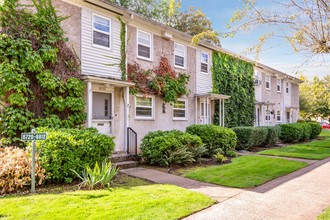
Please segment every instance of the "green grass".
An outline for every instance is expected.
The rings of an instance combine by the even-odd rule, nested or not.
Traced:
[[[272,149],[259,152],[258,153],[258,154],[269,155],[280,156],[297,158],[312,159],[319,160],[324,159],[328,157],[330,157],[330,131],[326,130],[328,131],[323,130],[320,136],[322,136],[325,138],[322,140],[315,140],[310,142],[292,145],[285,147],[276,149]]]
[[[305,163],[295,161],[291,161],[283,159],[265,157],[257,156],[241,156],[232,160],[232,163],[219,166],[215,166],[204,168],[200,168],[189,170],[183,174],[185,177],[197,180],[231,187],[242,188],[249,188],[257,186],[276,178],[292,172],[307,166],[307,164]]]
[[[214,201],[208,197],[185,189],[170,185],[144,185],[128,188],[113,188],[109,190],[79,191],[56,194],[44,194],[28,196],[5,197],[0,199],[0,218],[9,219],[179,219],[214,204]]]
[[[326,209],[322,214],[317,217],[317,220],[329,220],[330,218],[330,207]]]

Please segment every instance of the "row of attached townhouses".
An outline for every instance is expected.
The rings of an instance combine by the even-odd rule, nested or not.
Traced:
[[[101,133],[115,136],[116,151],[129,151],[136,154],[134,147],[150,131],[176,129],[183,130],[191,124],[211,124],[213,116],[215,99],[220,101],[220,110],[219,124],[224,126],[224,116],[225,100],[231,98],[225,94],[212,94],[212,51],[229,52],[204,42],[192,47],[191,36],[141,16],[135,13],[99,0],[53,0],[54,5],[62,16],[71,16],[61,24],[70,41],[68,43],[73,46],[81,60],[81,74],[86,84],[86,104],[87,118],[86,127],[96,127]],[[299,112],[299,80],[262,64],[255,64],[256,101],[255,126],[273,125],[297,121]],[[121,57],[120,23],[116,16],[121,17],[126,24],[126,50],[127,58],[126,63],[138,63],[142,69],[151,69],[159,65],[162,56],[166,57],[173,68],[178,72],[186,72],[190,77],[188,87],[190,94],[180,98],[175,105],[166,104],[158,96],[138,94],[133,96],[129,94],[130,87],[135,86],[131,82],[121,80],[121,72],[119,66],[115,65]]]

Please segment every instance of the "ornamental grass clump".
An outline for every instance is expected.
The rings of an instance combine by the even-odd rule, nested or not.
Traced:
[[[29,151],[13,147],[6,147],[4,148],[0,148],[0,194],[10,193],[22,188],[31,184],[31,159]],[[40,165],[38,161],[38,154],[36,157],[36,169],[35,167],[36,179],[37,180],[36,184],[41,185],[45,177],[45,171]]]

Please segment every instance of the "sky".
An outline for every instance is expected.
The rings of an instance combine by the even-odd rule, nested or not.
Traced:
[[[296,76],[296,72],[302,73],[310,78],[314,76],[322,77],[330,74],[330,54],[321,56],[314,56],[311,59],[309,55],[301,53],[295,53],[287,41],[277,38],[273,38],[264,45],[258,59],[262,63],[266,65],[291,75]],[[189,6],[193,6],[202,10],[213,23],[213,29],[217,31],[223,32],[227,31],[226,27],[230,19],[235,11],[243,7],[240,0],[182,0],[182,9],[183,11],[187,10]],[[241,54],[248,48],[254,46],[258,42],[258,38],[263,32],[268,30],[262,29],[252,29],[251,31],[237,34],[234,38],[222,38],[220,39],[222,47],[233,52]],[[278,5],[269,0],[259,0],[255,6],[268,8],[275,7]],[[255,60],[255,55],[242,54],[245,56],[254,60]]]

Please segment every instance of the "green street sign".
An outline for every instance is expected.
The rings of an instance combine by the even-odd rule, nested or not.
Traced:
[[[21,139],[24,141],[28,141],[41,140],[46,140],[47,135],[45,134],[47,133],[22,133],[21,135]]]

